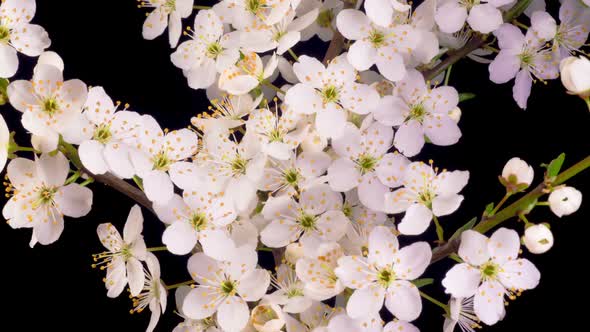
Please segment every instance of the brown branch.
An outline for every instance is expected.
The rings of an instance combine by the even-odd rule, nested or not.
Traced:
[[[96,181],[111,187],[125,195],[147,209],[155,215],[157,215],[153,209],[152,203],[142,191],[136,187],[110,173],[106,173],[101,175],[96,175],[90,172],[86,168],[82,168],[82,172],[86,173]]]
[[[329,61],[340,55],[340,54],[344,48],[345,43],[345,39],[342,35],[337,29],[333,29],[334,33],[324,57],[323,62],[324,65],[327,65]],[[347,1],[345,0],[343,9],[347,9],[354,8],[356,1],[354,0]]]

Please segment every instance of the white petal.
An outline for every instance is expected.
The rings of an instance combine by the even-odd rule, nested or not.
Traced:
[[[64,223],[63,216],[57,211],[51,207],[42,213],[50,214],[54,217],[48,218],[50,220],[45,220],[36,224],[33,229],[33,236],[43,245],[47,245],[52,243],[58,240],[64,228]],[[48,211],[50,209],[53,211]]]
[[[182,33],[182,23],[181,18],[178,12],[176,11],[172,11],[169,16],[169,25],[168,29],[169,37],[169,43],[171,48],[175,48],[177,45],[179,40]]]
[[[481,4],[473,6],[470,11],[468,16],[467,21],[472,28],[477,31],[485,34],[490,33],[497,29],[502,25],[503,21],[502,14],[500,10],[489,4]]]
[[[143,269],[143,267],[139,260],[134,257],[130,257],[126,264],[128,283],[129,281],[130,294],[133,296],[137,296],[142,291],[144,284],[145,279],[145,275]]]
[[[85,167],[91,172],[95,174],[103,174],[108,171],[108,167],[105,161],[103,156],[103,152],[104,146],[100,142],[93,140],[88,140],[83,142],[80,145],[78,150],[80,159]]]
[[[409,110],[407,105],[404,100],[396,96],[391,96],[387,95],[382,98],[373,113],[374,118],[381,123],[385,125],[392,126],[398,126],[402,124],[406,116],[405,113]]]
[[[323,87],[322,80],[325,69],[324,65],[314,57],[310,57],[306,55],[302,55],[299,59],[297,63],[293,64],[293,70],[299,81],[314,88],[320,89]]]
[[[289,31],[284,35],[280,38],[278,47],[277,48],[277,55],[281,55],[289,49],[296,45],[300,40],[301,36],[301,33],[297,31]]]
[[[451,119],[448,115],[444,114],[434,115],[426,117],[424,123],[424,132],[433,144],[441,146],[448,146],[457,143],[462,135],[461,131],[456,122]]]
[[[58,209],[65,215],[70,217],[77,218],[87,215],[91,210],[93,194],[89,188],[81,186],[73,183],[63,187],[60,187],[54,197],[54,201]]]
[[[59,151],[54,157],[48,154],[44,154],[36,161],[37,167],[37,171],[40,177],[44,180],[47,185],[58,186],[63,185],[67,177],[69,170],[69,162],[67,158]]]
[[[381,159],[376,167],[375,172],[381,182],[385,185],[392,188],[398,187],[403,184],[403,178],[404,172],[407,167],[410,163],[408,159],[402,155],[398,153],[386,153]]]
[[[395,258],[395,254],[399,248],[399,244],[396,236],[392,232],[390,228],[383,226],[377,226],[370,232],[368,239],[368,250],[369,248],[368,259],[369,263],[374,263],[378,266],[387,266],[393,263]]]
[[[201,252],[199,252],[191,256],[188,261],[187,266],[188,271],[193,279],[199,283],[204,284],[212,280],[216,280],[218,274],[223,273],[223,270],[219,266],[220,264],[214,259],[208,256]]]
[[[482,322],[488,325],[493,325],[504,317],[505,313],[504,298],[504,294],[505,290],[499,282],[495,281],[486,281],[481,285],[476,293],[474,300],[474,305],[475,313]]]
[[[520,239],[516,231],[504,228],[500,228],[493,233],[488,244],[488,248],[490,255],[495,262],[501,265],[508,261],[514,260],[518,257],[518,253],[520,249]]]
[[[143,181],[144,191],[149,200],[153,202],[157,202],[161,204],[165,204],[172,198],[173,194],[173,185],[168,174],[161,171],[154,170],[149,172],[143,176]]]
[[[408,246],[404,247],[395,254],[394,265],[393,269],[399,279],[409,280],[413,280],[421,276],[430,263],[432,255],[430,245],[426,242],[416,242]]]
[[[296,240],[297,239],[298,231],[293,221],[281,219],[271,221],[260,233],[260,241],[269,247],[274,248],[278,248],[283,247]]]
[[[110,251],[116,251],[120,250],[123,243],[122,239],[119,233],[113,225],[109,223],[102,223],[97,228],[97,232],[99,239],[105,248],[106,248]]]
[[[378,25],[385,27],[389,26],[391,24],[394,11],[390,1],[388,0],[365,0],[364,7],[367,15],[371,20],[371,21]]]
[[[500,84],[505,83],[509,81],[516,76],[520,68],[520,62],[519,58],[515,55],[509,52],[501,50],[498,54],[494,60],[489,66],[490,80],[495,83]]]
[[[368,316],[377,314],[382,307],[385,295],[385,289],[376,283],[363,288],[355,290],[349,299],[346,308],[347,314],[353,319],[366,317]]]
[[[402,57],[395,48],[391,47],[380,47],[377,53],[376,64],[379,71],[384,77],[391,81],[395,82],[399,81],[405,77],[406,73],[406,69],[404,61]]]
[[[423,233],[428,227],[432,219],[432,213],[430,209],[421,204],[415,203],[408,208],[402,220],[398,226],[399,231],[403,234],[408,235],[418,235]]]
[[[356,69],[360,71],[368,70],[373,64],[374,66],[377,55],[377,50],[367,41],[363,40],[359,40],[352,44],[347,54],[347,58],[351,65]]]
[[[435,19],[441,31],[447,33],[453,33],[459,31],[463,26],[467,18],[467,11],[465,7],[461,5],[456,1],[449,1],[441,6],[436,10]]]
[[[487,246],[488,244],[488,238],[484,235],[478,232],[471,230],[465,230],[461,235],[461,243],[458,252],[459,256],[465,261],[470,264],[475,266],[479,266],[488,261],[490,257]]]
[[[387,323],[383,328],[383,332],[396,332],[400,331],[407,332],[420,332],[419,329],[412,324],[404,321],[397,320]]]
[[[110,142],[105,147],[103,151],[103,155],[104,159],[108,166],[109,170],[117,176],[125,179],[132,178],[135,174],[135,170],[132,163],[130,158],[128,146],[122,143]]]
[[[367,114],[373,111],[378,105],[380,98],[378,92],[372,87],[368,85],[356,83],[349,83],[344,86],[340,92],[340,100],[343,107],[348,110],[358,114]]]
[[[200,66],[193,67],[185,73],[187,78],[188,84],[192,89],[204,89],[209,87],[214,84],[217,77],[217,72],[214,61],[207,61],[206,63]]]
[[[458,209],[460,205],[464,198],[462,195],[453,194],[440,196],[435,197],[432,203],[432,210],[433,214],[439,217],[442,216],[448,215],[452,213]]]
[[[464,263],[460,264],[457,264],[450,269],[446,274],[445,278],[442,280],[442,284],[445,288],[446,293],[458,298],[469,297],[475,294],[481,281],[481,272],[476,268]]]
[[[250,312],[246,303],[240,298],[236,296],[232,296],[221,302],[217,311],[217,321],[219,325],[224,331],[233,332],[237,332],[242,330],[248,322]]]
[[[166,28],[168,23],[168,16],[165,12],[163,7],[158,7],[148,15],[143,25],[143,31],[142,31],[144,39],[149,40],[154,39],[162,34]]]
[[[23,54],[34,57],[40,55],[45,49],[49,47],[51,43],[48,34],[44,28],[35,24],[21,24],[19,28],[11,33],[11,45]]]
[[[312,86],[303,83],[299,83],[287,90],[284,101],[294,111],[301,114],[312,114],[319,110],[319,111],[323,111],[321,108],[323,102],[321,98]],[[294,68],[299,68],[295,63]],[[306,80],[305,76],[303,82]]]
[[[19,62],[16,50],[12,47],[6,44],[2,43],[0,46],[0,77],[9,78],[13,76],[18,71]]]
[[[439,174],[435,179],[434,184],[437,188],[437,193],[441,195],[455,194],[461,191],[467,183],[469,178],[469,171],[447,171]]]
[[[356,187],[360,181],[361,177],[360,171],[357,168],[355,163],[351,160],[347,158],[341,158],[336,160],[332,163],[328,169],[328,182],[331,188],[336,191],[345,192],[350,190]]]
[[[393,315],[401,320],[409,321],[413,321],[420,315],[422,308],[421,298],[417,287],[409,282],[404,280],[397,280],[388,288],[385,301],[385,305],[387,308]]]
[[[527,290],[535,288],[539,283],[541,275],[537,268],[527,259],[518,259],[514,261],[510,261],[503,265],[498,275],[500,281],[507,289]]]
[[[217,310],[218,296],[216,291],[208,287],[198,286],[191,290],[184,300],[182,310],[190,319],[204,319],[214,314]]]
[[[270,276],[267,270],[261,269],[256,269],[248,272],[242,276],[237,287],[237,292],[244,300],[249,301],[257,301],[265,295],[268,288],[270,284]]]
[[[347,116],[346,112],[342,109],[338,107],[333,103],[325,105],[327,107],[317,112],[315,121],[316,129],[321,136],[329,138],[335,138],[340,137],[343,133],[346,124]]]
[[[425,141],[424,138],[424,132],[422,126],[419,122],[414,120],[410,120],[400,126],[395,136],[394,143],[395,147],[406,156],[411,157],[416,155],[421,151]]]
[[[187,222],[183,220],[180,220],[167,227],[162,236],[162,241],[170,252],[177,255],[184,255],[190,253],[196,244],[197,242],[197,233],[193,227]]]
[[[539,38],[546,40],[550,40],[554,38],[557,30],[556,20],[548,13],[544,11],[536,11],[532,13],[531,20],[531,28],[537,32]]]
[[[195,154],[198,146],[198,136],[192,131],[188,129],[182,129],[178,130],[174,130],[165,135],[164,143],[167,148],[167,154],[170,159],[176,161],[185,159],[190,157]]]
[[[526,109],[529,96],[530,96],[533,80],[530,73],[526,70],[521,70],[516,76],[514,85],[513,90],[513,97],[516,102],[521,109]]]

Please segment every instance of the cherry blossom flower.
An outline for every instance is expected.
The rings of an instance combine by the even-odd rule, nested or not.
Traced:
[[[218,323],[223,330],[238,331],[245,327],[251,314],[246,302],[258,301],[265,293],[270,283],[270,277],[267,271],[256,267],[257,261],[256,251],[246,251],[239,254],[230,261],[217,261],[201,253],[194,254],[188,261],[188,270],[192,277],[199,285],[190,291],[184,301],[183,310],[186,315],[193,319],[204,319],[217,313]]]
[[[157,324],[160,316],[166,309],[167,303],[167,291],[160,279],[160,265],[155,255],[150,252],[146,252],[146,260],[147,270],[144,268],[145,280],[143,285],[143,289],[140,294],[132,299],[134,308],[130,312],[134,312],[141,313],[146,307],[150,309],[151,315],[149,323],[146,332],[152,332]]]
[[[536,225],[533,225],[526,227],[524,235],[522,239],[524,244],[529,251],[534,254],[541,254],[546,252],[552,247],[554,242],[554,238],[552,233],[548,226],[544,224],[540,224]]]
[[[217,131],[234,129],[244,124],[246,120],[242,119],[255,110],[263,99],[263,94],[254,99],[248,94],[238,95],[240,96],[224,94],[221,96],[211,99],[211,105],[208,112],[204,112],[195,117],[191,118],[192,125],[203,132],[207,132],[212,130]]]
[[[514,0],[502,0],[472,1],[446,0],[441,2],[435,17],[437,23],[441,31],[448,33],[453,33],[459,31],[467,21],[472,29],[485,34],[490,33],[498,29],[503,22],[502,14],[499,7],[512,3]]]
[[[534,265],[526,259],[518,259],[520,247],[520,240],[516,231],[500,228],[492,234],[491,239],[470,229],[462,233],[458,254],[465,262],[456,265],[448,271],[442,282],[446,292],[457,298],[463,298],[475,295],[474,302],[475,313],[480,320],[488,325],[493,325],[505,316],[504,296],[507,295],[512,298],[513,294],[536,287],[539,282],[540,274]]]
[[[108,251],[94,255],[94,261],[99,263],[93,264],[93,267],[100,266],[102,270],[106,267],[107,275],[105,281],[105,285],[108,291],[107,296],[113,298],[119,296],[122,292],[128,283],[131,296],[138,296],[144,287],[145,276],[143,267],[140,261],[145,261],[147,252],[145,243],[141,234],[143,229],[143,217],[139,205],[134,205],[131,209],[124,227],[123,238],[111,223],[106,223],[100,224],[97,228],[97,232],[99,239],[103,245]]]
[[[297,157],[293,156],[286,160],[280,160],[270,159],[260,183],[259,190],[267,191],[276,196],[286,195],[293,196],[315,184],[324,183],[325,181],[321,176],[325,173],[332,160],[328,154],[324,152],[309,152],[305,151],[298,154]]]
[[[129,156],[130,147],[134,146],[137,142],[142,122],[139,114],[126,110],[127,104],[125,110],[117,111],[120,102],[114,104],[112,100],[106,93],[102,87],[93,87],[89,91],[83,114],[87,120],[87,125],[80,128],[87,139],[82,142],[79,147],[79,157],[86,168],[94,174],[103,174],[109,171],[122,178],[132,178],[135,174],[135,170]]]
[[[582,193],[578,190],[572,187],[567,186],[563,186],[552,191],[548,198],[549,206],[551,210],[556,216],[561,217],[565,215],[569,215],[577,211],[581,205],[582,199]]]
[[[143,181],[143,188],[147,197],[153,202],[161,204],[166,204],[173,196],[173,185],[167,171],[174,172],[178,170],[175,164],[194,155],[196,153],[198,145],[198,138],[195,133],[187,129],[176,130],[169,132],[164,132],[154,118],[148,115],[142,115],[142,128],[139,132],[139,141],[136,149],[131,150],[130,156],[137,175],[141,177]]]
[[[18,71],[19,63],[17,52],[33,57],[39,56],[44,50],[50,46],[51,42],[45,29],[41,26],[29,23],[34,16],[36,11],[36,4],[35,0],[5,0],[0,5],[0,78],[7,78],[11,77]]]
[[[461,136],[461,132],[456,122],[449,117],[448,113],[458,105],[458,92],[450,86],[443,86],[430,89],[421,73],[415,70],[408,70],[407,75],[396,85],[396,93],[391,96],[385,96],[378,107],[374,112],[375,119],[384,125],[399,126],[393,145],[406,156],[411,157],[419,153],[424,145],[426,136],[435,145],[447,146],[457,143]]]
[[[64,228],[63,215],[74,218],[82,217],[90,212],[93,196],[92,190],[75,183],[66,184],[66,180],[69,170],[69,161],[60,151],[53,156],[44,154],[34,160],[30,160],[22,158],[14,158],[7,166],[7,176],[11,186],[12,196],[3,209],[3,215],[9,225],[13,228],[34,228],[30,244],[32,248],[37,242],[46,245],[55,242],[60,236]]]
[[[379,71],[384,77],[392,81],[400,81],[405,75],[406,71],[404,58],[409,58],[410,53],[417,47],[420,40],[419,35],[410,25],[396,25],[392,27],[383,28],[373,24],[365,14],[359,10],[349,9],[345,9],[339,13],[336,21],[338,29],[346,38],[355,41],[351,46],[347,54],[347,58],[351,65],[356,69],[362,71],[366,70],[376,64]]]
[[[245,53],[243,58],[234,65],[229,67],[222,72],[219,78],[218,83],[219,88],[231,94],[238,95],[242,95],[247,93],[259,86],[263,82],[270,81],[278,65],[278,58],[275,54],[269,58],[266,64],[264,64],[261,57],[257,54],[253,52]]]
[[[534,30],[528,29],[526,36],[516,26],[506,23],[499,28],[493,33],[498,39],[500,51],[494,60],[489,66],[490,80],[495,83],[499,84],[506,83],[515,77],[515,83],[513,89],[513,96],[519,107],[526,109],[528,97],[529,97],[533,81],[535,77],[541,80],[556,79],[558,75],[559,60],[552,50],[547,48],[544,40],[536,36]]]
[[[344,286],[355,289],[346,306],[347,314],[352,318],[358,318],[370,316],[379,312],[385,302],[385,306],[393,315],[402,320],[411,321],[418,317],[422,309],[421,299],[417,287],[410,282],[420,276],[429,264],[432,255],[429,244],[425,242],[417,242],[400,249],[398,241],[389,228],[382,226],[376,226],[369,236],[368,251],[368,257],[356,256],[344,256],[338,260],[338,267],[334,271]]]
[[[41,137],[47,142],[44,151],[48,152],[57,149],[59,135],[64,133],[80,119],[80,115],[88,94],[87,86],[82,81],[75,79],[64,82],[62,70],[50,64],[41,63],[36,66],[31,81],[19,80],[11,82],[7,89],[7,93],[11,104],[15,109],[23,113],[21,121],[24,128],[36,136]]]
[[[221,20],[213,10],[200,10],[195,19],[194,26],[194,30],[188,32],[191,39],[180,44],[177,50],[171,56],[172,63],[182,70],[188,81],[189,86],[194,89],[203,89],[208,87],[215,83],[219,73],[221,73],[227,68],[235,64],[240,59],[240,32],[232,32],[224,34],[224,28]]]
[[[273,332],[280,331],[285,324],[285,315],[282,309],[278,305],[270,303],[265,303],[261,301],[261,303],[252,309],[251,317],[250,321],[256,331],[261,332]]]
[[[403,181],[404,187],[386,194],[385,213],[399,213],[406,210],[403,218],[398,226],[401,234],[416,235],[423,233],[429,226],[433,216],[439,217],[451,214],[459,207],[464,197],[458,194],[468,182],[469,176],[469,171],[443,171],[438,174],[438,169],[420,162],[413,162],[407,168]]]
[[[263,25],[272,25],[278,23],[287,14],[289,10],[296,7],[296,2],[289,0],[222,0],[216,11],[226,14],[228,22],[232,24],[235,29],[240,30],[255,29]]]
[[[294,269],[286,264],[282,264],[277,268],[276,277],[271,277],[271,283],[276,290],[263,298],[268,301],[282,306],[284,312],[289,313],[300,313],[308,309],[313,303],[312,299],[304,293],[304,283],[298,278]]]
[[[501,178],[501,182],[506,186],[508,191],[515,192],[521,191],[529,187],[532,182],[534,178],[534,169],[524,161],[520,158],[514,157],[509,160],[505,165],[502,172]]]
[[[338,137],[343,134],[347,118],[347,111],[359,114],[368,114],[376,107],[379,100],[378,92],[367,85],[355,83],[355,71],[344,55],[337,57],[331,61],[327,68],[315,58],[304,55],[300,57],[298,62],[294,66],[294,71],[300,82],[288,90],[285,96],[285,103],[296,112],[304,114],[316,114],[315,125],[316,129],[321,136],[333,138]]]
[[[243,32],[242,39],[242,46],[248,50],[260,53],[276,49],[276,54],[281,55],[294,46],[301,40],[301,31],[313,23],[316,19],[318,15],[318,9],[313,9],[308,12],[301,15],[295,18],[296,14],[294,10],[289,10],[285,16],[277,23],[254,30]]]
[[[272,248],[280,248],[298,240],[302,243],[305,249],[313,252],[324,241],[337,241],[343,237],[348,226],[348,218],[337,208],[341,205],[342,198],[325,184],[318,184],[309,188],[302,193],[298,202],[287,196],[273,197],[269,198],[262,210],[263,217],[271,221],[261,232],[261,242]]]
[[[343,2],[339,0],[302,0],[296,10],[298,14],[310,12],[314,8],[318,8],[318,15],[316,19],[312,24],[301,31],[301,40],[306,41],[310,39],[315,35],[316,35],[323,41],[327,42],[332,40],[334,30],[337,28],[334,25],[334,19],[344,6]]]
[[[383,211],[385,195],[389,191],[389,187],[397,187],[401,185],[405,167],[411,162],[399,153],[387,153],[392,144],[394,132],[391,127],[374,122],[362,131],[352,124],[347,122],[343,135],[332,140],[332,147],[340,158],[335,160],[328,169],[328,181],[332,190],[344,192],[358,187],[358,197],[365,206],[376,211]]]
[[[215,228],[226,226],[235,220],[236,216],[231,199],[221,193],[203,193],[184,191],[182,198],[176,194],[166,205],[154,204],[154,208],[161,220],[170,225],[164,232],[162,236],[162,241],[167,247],[169,251],[177,255],[184,255],[191,252],[199,240],[206,254],[217,259],[222,253],[221,247],[233,246],[232,240],[224,236],[224,231]],[[213,241],[206,239],[210,237]]]
[[[168,27],[169,41],[171,48],[175,48],[178,42],[182,32],[182,19],[188,17],[192,13],[194,0],[140,0],[140,7],[149,8],[155,8],[147,17],[144,23],[142,33],[145,40],[152,40],[163,34],[164,30]]]
[[[583,98],[590,97],[590,60],[581,56],[579,57],[568,57],[562,60],[560,64],[561,80],[564,86],[568,91],[568,93],[578,95]]]
[[[342,248],[337,243],[331,242],[326,243],[322,243],[314,254],[309,257],[304,257],[298,260],[296,264],[296,269],[297,275],[303,282],[305,286],[303,291],[306,296],[317,301],[323,301],[333,297],[339,294],[344,290],[344,286],[335,273],[338,261],[344,254]]]

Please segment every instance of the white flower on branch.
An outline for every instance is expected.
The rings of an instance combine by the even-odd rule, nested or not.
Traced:
[[[565,215],[569,215],[575,212],[580,208],[582,200],[582,193],[578,190],[572,187],[565,186],[556,189],[552,191],[548,198],[549,204],[550,209],[556,216],[561,217]]]
[[[440,30],[447,33],[453,33],[459,31],[467,21],[472,29],[485,34],[490,33],[498,29],[503,22],[502,14],[499,7],[512,3],[514,0],[485,0],[481,2],[453,0],[440,1],[435,18]]]
[[[192,13],[194,0],[139,0],[139,6],[147,8],[155,8],[147,17],[143,25],[143,37],[147,40],[152,40],[163,34],[164,30],[168,27],[169,41],[171,48],[175,48],[178,42],[182,32],[182,19],[188,17]]]
[[[524,244],[529,251],[534,254],[541,254],[546,252],[552,247],[554,242],[554,238],[552,233],[548,226],[544,224],[540,224],[536,225],[531,225],[526,227],[524,235],[522,239]]]
[[[145,279],[142,291],[136,297],[132,298],[134,308],[129,312],[133,313],[135,312],[140,313],[147,307],[151,310],[151,316],[146,332],[153,332],[159,320],[161,314],[166,310],[167,302],[167,291],[160,278],[160,265],[158,260],[154,254],[150,252],[147,252],[145,261],[147,266],[147,270],[144,268]]]

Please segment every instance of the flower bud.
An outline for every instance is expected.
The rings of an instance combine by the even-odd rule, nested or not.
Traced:
[[[287,246],[285,252],[285,258],[288,263],[295,265],[298,260],[304,256],[304,250],[302,245],[298,242],[296,243],[292,243]]]
[[[546,252],[553,246],[554,240],[551,230],[546,225],[542,224],[538,224],[527,227],[524,234],[523,239],[524,244],[529,251],[534,254],[541,254]]]
[[[252,324],[257,331],[262,332],[279,332],[285,324],[284,315],[280,307],[274,304],[267,303],[265,304],[261,304],[255,307],[252,311],[251,316],[251,320]]]
[[[462,113],[461,109],[457,106],[448,112],[448,116],[456,123],[458,123],[460,120]]]
[[[534,176],[534,172],[533,168],[521,159],[516,157],[509,160],[504,167],[502,173],[500,180],[507,189],[512,192],[518,192],[523,190],[527,188],[532,183]]]
[[[586,98],[590,96],[590,61],[586,58],[581,56],[579,57],[568,57],[562,60],[560,64],[561,78],[563,84],[569,93],[578,95],[583,98]]]
[[[559,217],[571,214],[578,210],[581,204],[582,198],[582,193],[576,189],[572,187],[565,186],[555,190],[551,192],[548,199],[550,208],[553,213]]]

